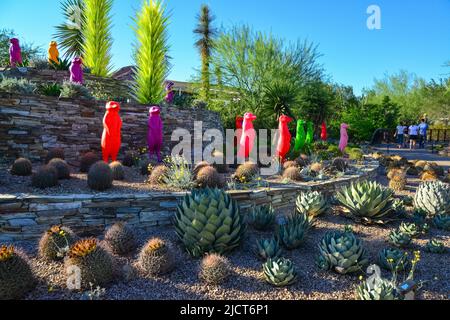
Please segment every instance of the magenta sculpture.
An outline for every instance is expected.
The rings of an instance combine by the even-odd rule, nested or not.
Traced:
[[[243,158],[248,158],[254,146],[256,136],[256,132],[253,126],[253,121],[257,118],[254,114],[250,113],[245,113],[242,127],[243,127],[242,131],[242,135],[240,141],[240,147],[238,151],[238,157]]]
[[[72,61],[69,69],[70,73],[70,81],[74,83],[83,84],[83,78],[82,59],[79,57],[74,57]]]
[[[344,151],[348,143],[348,134],[347,132],[348,126],[346,123],[342,123],[340,129],[340,137],[339,148],[341,152],[345,152]]]
[[[10,41],[10,46],[9,50],[10,58],[10,63],[11,67],[15,67],[19,64],[20,64],[24,63],[22,61],[21,48],[19,42],[20,41],[16,38],[11,38]]]
[[[172,89],[174,85],[174,83],[170,81],[169,81],[167,82],[166,83],[166,88],[165,86],[166,93],[165,100],[168,104],[172,104],[173,102],[174,97],[174,93]]]
[[[161,162],[161,151],[163,140],[163,126],[162,121],[160,115],[160,108],[157,106],[152,106],[149,110],[148,131],[147,138],[148,146],[148,150],[150,158],[151,158],[153,154],[157,154],[156,155],[158,162]]]

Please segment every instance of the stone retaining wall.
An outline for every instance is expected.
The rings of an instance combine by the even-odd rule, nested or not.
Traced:
[[[104,194],[56,195],[31,195],[27,194],[11,195],[0,195],[0,241],[11,241],[37,238],[52,225],[59,224],[69,226],[81,235],[97,234],[103,232],[106,227],[118,221],[125,221],[134,226],[142,228],[147,228],[170,224],[177,205],[186,193],[155,193],[146,194]],[[377,174],[378,163],[372,163],[367,165],[361,175],[347,176],[329,181],[321,182],[292,184],[261,190],[229,191],[230,195],[239,203],[241,209],[245,211],[255,205],[272,204],[275,209],[294,205],[296,198],[301,191],[321,191],[329,195],[334,193],[337,189],[356,181],[375,178]]]

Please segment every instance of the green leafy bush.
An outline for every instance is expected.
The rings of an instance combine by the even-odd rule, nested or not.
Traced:
[[[61,87],[61,91],[60,96],[62,98],[83,99],[89,100],[93,99],[92,95],[91,94],[87,88],[80,84],[71,82],[69,81],[64,81]]]
[[[33,94],[37,89],[36,85],[25,79],[21,79],[6,77],[2,76],[0,79],[0,91],[5,91],[9,93],[29,95]]]

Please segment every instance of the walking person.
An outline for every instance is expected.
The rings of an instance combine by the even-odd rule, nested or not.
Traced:
[[[403,130],[403,148],[407,148],[409,144],[409,127],[407,123],[404,123]]]
[[[415,149],[416,149],[417,139],[418,141],[419,126],[415,124],[412,124],[409,128],[410,149],[410,150]]]
[[[423,118],[422,117],[421,122],[419,125],[419,148],[425,148],[425,144],[427,137],[427,131],[429,127],[425,118]]]
[[[394,136],[396,139],[397,144],[399,149],[400,149],[403,147],[404,143],[404,135],[405,125],[404,127],[403,123],[398,123],[400,124],[396,127],[396,131],[394,135]]]

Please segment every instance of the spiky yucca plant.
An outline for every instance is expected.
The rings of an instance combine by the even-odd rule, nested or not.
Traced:
[[[169,71],[168,56],[169,47],[167,43],[167,28],[169,21],[169,17],[166,13],[166,9],[161,0],[145,0],[140,11],[136,13],[134,20],[135,24],[133,28],[136,37],[136,41],[134,47],[134,58],[136,67],[134,75],[135,84],[134,91],[136,100],[144,104],[158,104],[164,99],[164,91],[163,84]]]
[[[67,59],[76,56],[82,56],[82,49],[84,41],[83,33],[85,21],[84,8],[85,10],[84,0],[66,0],[61,3],[61,8],[65,22],[55,27],[56,29],[55,38],[58,43],[59,48],[65,51],[64,55]]]
[[[83,52],[83,63],[90,68],[93,75],[104,77],[110,73],[111,69],[111,55],[112,39],[111,32],[112,24],[110,12],[111,12],[113,4],[113,0],[84,0],[85,6],[84,14],[85,18],[85,22],[83,32],[84,41],[82,46]]]

